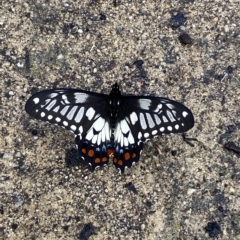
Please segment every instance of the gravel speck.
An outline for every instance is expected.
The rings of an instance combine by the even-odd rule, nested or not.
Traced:
[[[196,193],[196,189],[191,188],[187,190],[187,194],[190,195],[192,195],[195,191]]]

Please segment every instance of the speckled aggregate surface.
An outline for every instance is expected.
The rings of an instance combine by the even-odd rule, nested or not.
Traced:
[[[208,223],[215,222],[220,226],[221,231],[211,232],[216,239],[240,239],[240,161],[239,154],[222,148],[225,143],[231,141],[239,147],[240,141],[240,5],[239,1],[159,1],[124,0],[42,1],[11,1],[1,0],[0,5],[0,184],[0,239],[187,239],[210,239],[209,232],[205,232]],[[152,94],[171,98],[182,102],[192,110],[195,118],[195,127],[188,132],[188,136],[197,139],[192,147],[182,140],[181,134],[156,138],[146,143],[140,161],[124,174],[120,175],[111,162],[107,167],[92,172],[84,165],[68,165],[66,161],[66,152],[75,148],[73,135],[62,128],[32,119],[24,111],[25,102],[32,93],[42,89],[58,87],[70,87],[107,93],[117,80],[121,83],[122,91],[129,94]],[[170,19],[180,11],[187,19],[183,25],[175,29],[170,26]],[[179,36],[186,32],[192,39],[192,45],[184,45],[180,43]],[[140,71],[132,64],[137,60],[143,60],[144,71]],[[32,130],[37,130],[38,135],[33,137]],[[89,222],[88,228],[82,231]],[[74,153],[70,158],[75,159]]]

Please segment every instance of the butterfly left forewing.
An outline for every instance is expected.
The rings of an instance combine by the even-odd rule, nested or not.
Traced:
[[[96,120],[101,114],[103,109],[106,109],[107,105],[106,95],[100,94],[74,89],[50,89],[52,90],[47,90],[36,93],[29,98],[25,106],[26,112],[33,117],[40,120],[49,122],[63,127],[77,134],[84,134]]]

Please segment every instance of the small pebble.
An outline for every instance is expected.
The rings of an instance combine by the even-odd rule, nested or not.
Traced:
[[[187,194],[190,195],[192,195],[195,191],[196,193],[196,189],[190,188],[189,190],[188,188]]]
[[[63,59],[63,55],[61,54],[60,53],[57,57],[58,61],[60,59]]]
[[[10,159],[11,157],[11,155],[7,153],[4,153],[3,158],[6,159]]]
[[[17,65],[19,68],[23,68],[24,64],[22,62],[18,62]]]
[[[176,28],[180,27],[187,19],[184,15],[183,13],[178,13],[178,14],[172,17],[170,21],[170,23],[171,27]]]
[[[235,193],[235,189],[232,187],[229,188],[229,193],[231,194]]]
[[[187,33],[184,33],[180,35],[179,38],[180,42],[185,45],[189,44],[193,44],[191,43],[193,42],[191,38]]]

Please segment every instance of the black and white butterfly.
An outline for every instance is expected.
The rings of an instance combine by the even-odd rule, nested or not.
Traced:
[[[115,82],[109,95],[102,94],[76,89],[67,89],[63,88],[57,89],[52,89],[39,92],[30,97],[26,104],[25,109],[28,114],[35,118],[55,124],[59,125],[71,131],[75,134],[75,139],[79,156],[89,164],[93,171],[97,166],[102,166],[108,163],[109,158],[112,158],[115,166],[124,172],[125,167],[131,167],[133,162],[139,161],[140,155],[143,148],[143,142],[158,135],[174,133],[182,133],[187,131],[193,127],[194,123],[194,119],[190,110],[180,103],[166,98],[143,96],[130,96],[122,95],[119,89],[119,85]]]

